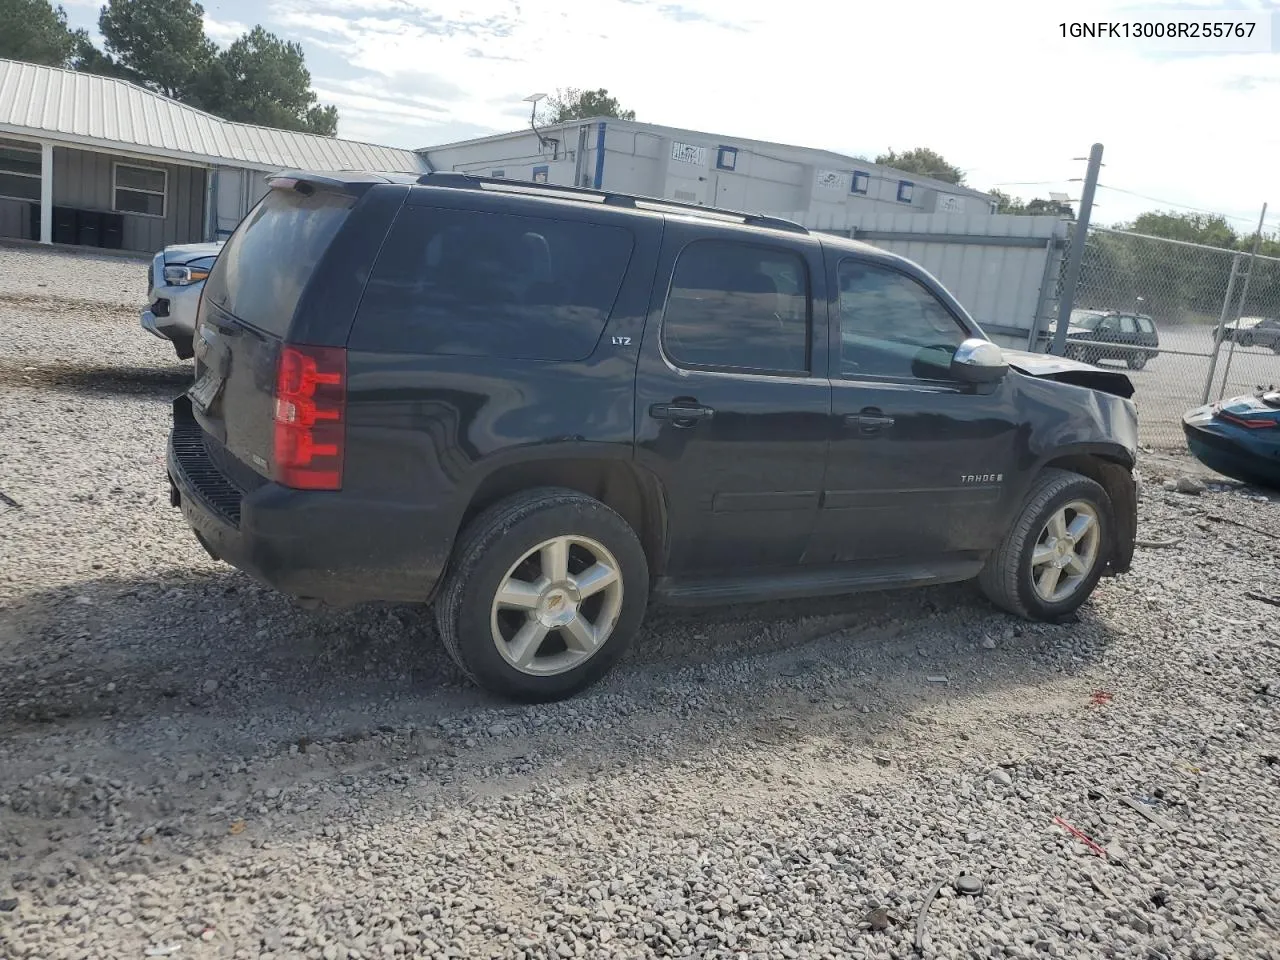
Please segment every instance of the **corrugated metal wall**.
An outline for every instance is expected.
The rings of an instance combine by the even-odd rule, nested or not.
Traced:
[[[0,199],[0,238],[39,239],[31,236],[30,211],[30,202],[8,199]]]
[[[109,154],[58,147],[54,149],[54,205],[111,212],[113,207],[113,163],[121,162],[136,166],[164,169],[168,172],[166,210],[164,218],[124,214],[123,249],[144,252],[154,252],[169,244],[204,240],[205,171],[199,168],[130,159]]]
[[[1026,346],[1034,323],[1047,317],[1068,239],[1068,222],[1057,218],[998,215],[871,213],[812,217],[807,211],[789,215],[811,229],[851,236],[916,261],[941,281],[991,335],[1010,346]]]

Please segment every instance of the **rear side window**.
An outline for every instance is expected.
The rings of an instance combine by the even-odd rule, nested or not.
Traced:
[[[691,368],[712,368],[802,374],[808,371],[809,295],[808,273],[803,259],[792,251],[729,241],[703,240],[690,243],[678,256],[663,319],[662,340],[665,353],[677,364]]]
[[[351,197],[322,192],[306,196],[293,191],[271,190],[245,218],[220,253],[206,285],[205,295],[236,318],[275,336],[284,337],[301,296],[317,264],[345,220],[354,201]]]
[[[1121,333],[1132,334],[1137,333],[1137,322],[1135,317],[1123,316],[1119,318],[1120,327]]]
[[[1150,319],[1143,317],[1138,317],[1136,320],[1139,330],[1143,333],[1147,334],[1151,334],[1155,332],[1154,324]]]
[[[513,215],[409,206],[402,208],[382,248],[363,297],[349,346],[359,350],[563,361],[584,359],[595,349],[621,287],[634,245],[631,231],[617,226]]]

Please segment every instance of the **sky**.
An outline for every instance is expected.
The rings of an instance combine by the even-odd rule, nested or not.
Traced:
[[[303,45],[319,98],[340,108],[339,136],[414,149],[527,126],[527,96],[566,87],[606,88],[643,121],[737,137],[792,143],[871,158],[888,149],[928,146],[965,171],[968,185],[1029,198],[1056,190],[1078,199],[1090,144],[1101,142],[1105,152],[1093,222],[1108,224],[1128,220],[1147,209],[1189,208],[1223,213],[1241,233],[1253,231],[1263,201],[1272,201],[1267,230],[1280,229],[1280,0],[1229,0],[1217,3],[1013,0],[895,0],[892,4],[822,0],[460,0],[207,0],[206,34],[224,45],[255,24]],[[1275,21],[1270,52],[1169,52],[1139,41],[1064,39],[1062,21],[1133,21],[1171,10],[1228,10]],[[73,25],[95,28],[100,0],[61,0]]]

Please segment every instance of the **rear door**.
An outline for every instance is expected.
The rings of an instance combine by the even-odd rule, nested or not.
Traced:
[[[240,465],[260,475],[269,475],[272,455],[273,413],[276,366],[281,342],[290,334],[300,343],[342,346],[360,291],[361,244],[347,240],[335,251],[335,240],[357,205],[357,196],[342,190],[290,181],[280,181],[242,221],[221,251],[203,291],[195,336],[195,380],[188,393],[196,419],[215,443],[210,452],[233,474],[237,466],[220,455],[222,447]],[[385,233],[389,213],[383,215],[381,229]],[[323,267],[327,255],[335,268]]]
[[[825,425],[830,411],[830,386],[826,376],[825,285],[818,242],[809,235],[753,232],[669,218],[640,356],[636,387],[636,460],[661,479],[667,498],[668,554],[665,572],[674,577],[718,576],[783,569],[802,561],[818,506],[826,451]]]

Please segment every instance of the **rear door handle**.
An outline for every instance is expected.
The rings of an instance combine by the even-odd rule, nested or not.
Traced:
[[[678,424],[682,422],[692,422],[713,417],[715,412],[713,408],[694,404],[664,403],[650,405],[649,414],[654,419],[671,421]]]

